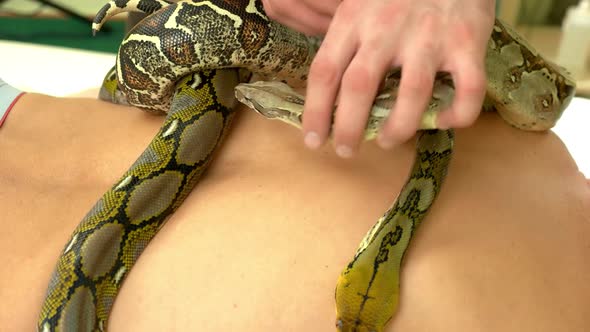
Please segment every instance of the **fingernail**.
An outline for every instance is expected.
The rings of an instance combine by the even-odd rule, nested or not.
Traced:
[[[339,145],[336,149],[336,153],[339,157],[348,159],[349,157],[350,159],[353,155],[353,150],[349,146],[343,145]]]
[[[304,140],[304,142],[307,147],[311,149],[315,149],[319,148],[321,144],[320,139],[318,134],[314,132],[309,132],[305,135]]]
[[[383,135],[379,135],[377,139],[377,144],[383,149],[388,150],[392,148],[395,144],[395,142],[393,139],[389,138],[387,138]]]

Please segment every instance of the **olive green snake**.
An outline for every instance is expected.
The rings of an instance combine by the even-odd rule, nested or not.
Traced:
[[[50,281],[38,323],[38,331],[106,331],[109,314],[122,283],[143,250],[169,217],[189,194],[211,161],[229,128],[238,99],[266,117],[278,119],[300,127],[304,99],[291,88],[304,86],[309,66],[318,47],[317,41],[287,28],[267,18],[260,2],[253,0],[180,1],[172,4],[162,0],[118,0],[107,3],[97,14],[93,27],[96,31],[110,17],[120,12],[139,11],[148,14],[124,39],[117,54],[116,67],[105,77],[100,98],[133,105],[148,111],[167,114],[160,130],[129,170],[103,195],[74,231],[62,252]],[[423,220],[441,188],[453,151],[453,131],[435,129],[436,114],[447,106],[453,95],[452,78],[442,73],[437,78],[430,103],[423,117],[416,145],[416,158],[408,179],[391,207],[366,234],[352,260],[343,270],[336,287],[337,331],[382,331],[398,308],[400,271],[404,255],[414,232]],[[509,124],[524,130],[547,130],[554,125],[574,94],[575,84],[565,70],[548,62],[510,28],[497,20],[486,53],[487,95],[483,108],[498,112]],[[366,139],[373,139],[395,100],[400,70],[391,70],[372,109],[365,135]],[[253,73],[267,81],[246,84]]]

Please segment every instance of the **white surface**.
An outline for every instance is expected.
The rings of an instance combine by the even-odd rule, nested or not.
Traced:
[[[105,74],[113,65],[115,61],[115,54],[75,50],[56,47],[34,45],[30,44],[4,41],[0,41],[0,77],[10,84],[23,90],[43,93],[58,96],[65,96],[79,93],[83,91],[99,87]],[[554,130],[564,142],[583,173],[590,179],[590,99],[575,98],[572,102],[557,125]]]
[[[567,68],[576,76],[580,75],[585,72],[586,60],[590,50],[590,1],[582,0],[577,7],[569,7],[563,22],[563,31],[556,62],[562,66]]]
[[[50,46],[44,46],[25,43],[0,40],[0,77],[8,83],[22,90],[32,92],[38,92],[56,96],[65,96],[79,93],[79,92],[100,86],[105,74],[115,63],[115,54],[87,51]]]
[[[581,172],[588,178],[590,178],[590,99],[580,98],[576,97],[572,101],[553,130],[561,139],[565,144],[576,162]]]

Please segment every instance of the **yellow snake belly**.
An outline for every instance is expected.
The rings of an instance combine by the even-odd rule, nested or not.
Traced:
[[[75,230],[60,256],[56,269],[50,281],[38,324],[38,331],[106,331],[108,316],[122,283],[143,250],[199,180],[228,129],[235,103],[234,88],[247,80],[251,72],[270,80],[284,80],[292,86],[304,85],[309,66],[317,48],[317,42],[269,20],[258,1],[215,0],[209,1],[188,0],[173,4],[163,0],[112,0],[98,12],[93,28],[95,32],[111,16],[124,11],[140,11],[150,15],[136,26],[120,45],[115,69],[106,76],[101,92],[101,98],[137,106],[147,111],[167,114],[161,129],[140,157],[112,188],[104,194]],[[452,154],[453,130],[423,130],[418,134],[416,159],[408,180],[392,206],[365,236],[356,254],[339,278],[336,291],[337,329],[341,331],[381,331],[397,309],[399,294],[399,275],[404,254],[415,230],[422,221],[440,190]],[[486,66],[489,78],[486,108],[497,110],[512,125],[529,130],[545,130],[555,123],[573,95],[574,84],[563,70],[547,62],[510,29],[497,22],[488,47]],[[276,106],[260,106],[261,99],[253,98],[250,105],[262,114],[299,126],[302,114],[292,106],[303,102],[279,98]],[[375,103],[365,138],[372,139],[395,98],[398,78],[393,73],[383,100]],[[442,77],[436,81],[442,88],[441,96],[433,96],[432,111],[425,113],[422,129],[432,129],[436,114],[453,95],[452,80]]]

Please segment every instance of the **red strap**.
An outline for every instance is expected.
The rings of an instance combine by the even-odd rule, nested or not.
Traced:
[[[0,127],[1,127],[8,116],[13,107],[20,98],[22,96],[26,93],[24,92],[22,92],[16,96],[12,102],[8,107],[5,112],[3,116],[0,120]]]

